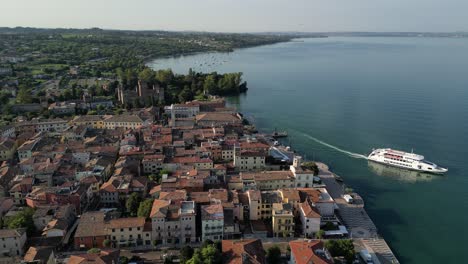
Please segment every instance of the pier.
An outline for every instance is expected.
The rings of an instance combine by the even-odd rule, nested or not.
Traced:
[[[364,208],[364,201],[357,193],[353,193],[354,199],[353,203],[348,203],[342,198],[345,193],[345,187],[344,183],[336,181],[337,175],[331,172],[326,164],[321,163],[317,163],[320,170],[319,177],[326,186],[327,190],[337,204],[339,217],[348,229],[351,237],[361,249],[367,249],[373,258],[374,263],[399,263],[399,262],[383,238],[379,236],[375,225],[367,213]]]

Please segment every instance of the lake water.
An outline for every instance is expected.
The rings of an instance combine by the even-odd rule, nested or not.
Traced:
[[[246,94],[228,100],[242,112],[252,118],[261,130],[287,129],[290,135],[287,143],[310,159],[327,162],[336,173],[342,176],[347,184],[364,197],[367,210],[382,234],[402,263],[468,263],[464,250],[468,247],[468,179],[466,171],[468,160],[468,39],[428,38],[333,37],[321,39],[311,39],[238,50],[231,53],[213,53],[158,60],[151,63],[152,68],[170,68],[179,73],[187,73],[189,66],[196,70],[225,72],[242,71],[250,89]],[[357,158],[352,153],[365,154],[378,147],[390,147],[422,154],[429,160],[449,168],[449,172],[444,176],[430,176],[368,165],[366,160]]]

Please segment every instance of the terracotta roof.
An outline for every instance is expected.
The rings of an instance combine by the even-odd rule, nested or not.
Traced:
[[[298,190],[294,189],[281,189],[280,191],[282,195],[283,199],[288,199],[289,202],[296,201],[300,201],[300,194]]]
[[[328,193],[327,194],[325,189],[323,189],[324,194],[320,189],[312,188],[298,188],[296,189],[300,191],[301,201],[305,201],[308,198],[315,203],[322,202],[329,202],[333,203],[334,201],[333,200]]]
[[[190,195],[191,200],[195,201],[197,204],[200,203],[209,203],[210,201],[209,193],[207,192],[191,192]]]
[[[293,180],[293,175],[291,171],[263,171],[261,172],[242,172],[240,175],[242,179],[253,179],[256,181],[261,181],[282,180]]]
[[[119,263],[120,250],[107,251],[103,251],[103,250],[99,253],[91,254],[71,255],[69,259],[68,264],[112,264]]]
[[[77,229],[74,237],[87,237],[106,236],[108,235],[108,231],[106,227],[105,218],[105,212],[96,211],[94,212],[87,212],[81,215]]]
[[[312,207],[308,201],[304,201],[306,202],[301,203],[300,207],[306,218],[320,218],[321,216],[318,210],[314,207]]]
[[[226,113],[222,113],[208,112],[210,113],[205,113],[197,115],[196,118],[197,121],[212,121],[231,122],[240,122],[240,119],[236,116],[232,114]]]
[[[106,116],[98,115],[82,115],[80,116],[76,116],[73,120],[72,122],[91,122],[102,121],[105,117]]]
[[[153,217],[165,217],[167,213],[167,208],[170,204],[170,201],[155,199],[153,202],[152,209],[150,215],[151,219]]]
[[[150,195],[160,192],[161,192],[161,185],[157,185],[153,187],[149,192]]]
[[[0,229],[0,238],[6,238],[17,237],[21,237],[25,230],[21,229]]]
[[[24,261],[27,262],[42,261],[42,263],[47,263],[48,260],[50,256],[53,251],[53,247],[30,247],[26,253],[24,257]]]
[[[329,264],[333,263],[333,259],[324,257],[326,255],[320,256],[316,254],[319,252],[323,252],[324,247],[323,243],[319,240],[298,240],[294,241],[289,241],[289,245],[291,249],[291,253],[294,257],[296,264],[308,264],[312,263],[317,264]]]
[[[244,205],[249,205],[249,198],[247,194],[245,193],[240,193],[238,194],[239,200],[239,202]]]
[[[225,189],[210,189],[209,191],[209,195],[211,199],[217,199],[223,202],[227,202],[229,197],[228,196],[228,191]]]
[[[135,115],[128,115],[122,114],[124,115],[116,115],[109,118],[105,120],[106,123],[111,122],[128,122],[139,123],[143,123],[143,121],[139,116]]]
[[[239,241],[231,240],[223,240],[222,245],[223,263],[236,264],[252,263],[253,264],[262,264],[266,263],[265,251],[262,244],[261,240],[257,239],[249,239],[245,240],[237,240]]]
[[[10,139],[6,139],[2,141],[0,141],[0,150],[4,150],[7,151],[11,150],[14,146],[15,145],[15,141],[14,141]]]
[[[206,205],[202,206],[202,220],[215,220],[224,219],[223,210],[223,208],[221,204],[213,204],[211,205]]]
[[[184,190],[174,190],[176,191],[168,192],[161,192],[159,198],[159,199],[164,200],[171,201],[182,200],[186,200],[187,196],[187,192]]]
[[[261,192],[258,190],[249,190],[246,192],[249,198],[249,201],[261,201]]]
[[[214,162],[210,159],[208,158],[203,158],[203,159],[197,156],[194,156],[190,157],[175,157],[172,159],[172,163],[186,163],[184,164],[191,163],[210,163]]]
[[[266,144],[259,142],[240,142],[240,145],[241,149],[264,149],[266,150],[270,148],[270,146]]]
[[[111,228],[120,228],[139,227],[143,227],[145,223],[145,217],[130,217],[128,218],[123,218],[113,219],[109,221],[109,224]]]

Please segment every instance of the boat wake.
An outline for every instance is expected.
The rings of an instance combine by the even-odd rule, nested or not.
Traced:
[[[367,161],[367,156],[361,154],[348,151],[327,143],[323,141],[304,133],[302,133],[303,135],[304,136],[320,144],[335,150],[339,152],[343,153],[351,157],[359,159],[366,159]]]

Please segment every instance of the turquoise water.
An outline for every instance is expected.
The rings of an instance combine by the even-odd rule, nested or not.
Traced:
[[[242,71],[250,89],[245,95],[228,99],[242,112],[254,119],[258,127],[266,130],[287,129],[290,135],[288,144],[311,159],[323,161],[329,164],[335,172],[343,177],[345,182],[364,197],[368,212],[383,235],[402,263],[463,263],[465,249],[468,244],[468,178],[465,172],[468,162],[468,39],[424,38],[376,38],[333,37],[324,39],[313,39],[238,50],[231,53],[200,54],[191,56],[158,60],[150,64],[155,68],[172,68],[175,72],[186,73],[190,66],[196,70],[225,72]],[[352,153],[365,154],[378,147],[389,147],[424,154],[427,159],[449,168],[449,172],[444,176],[431,176],[367,165],[367,161]],[[330,145],[322,144],[314,138]]]

